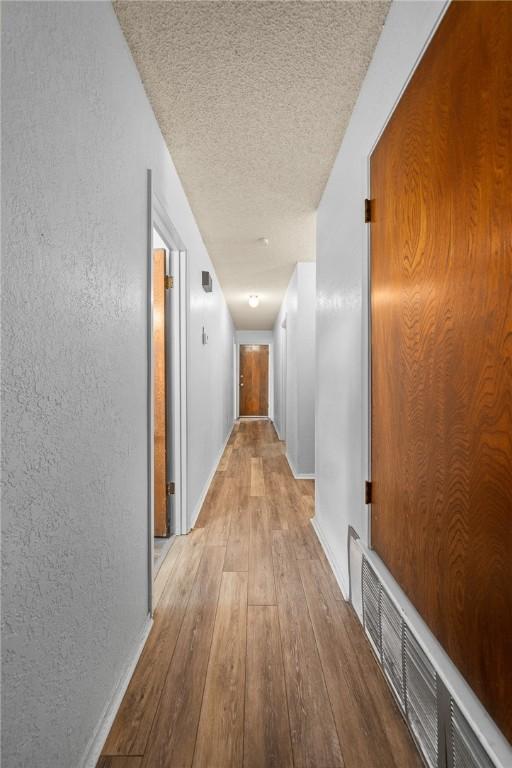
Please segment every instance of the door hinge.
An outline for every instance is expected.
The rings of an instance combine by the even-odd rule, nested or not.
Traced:
[[[372,482],[370,481],[365,481],[365,504],[368,505],[372,503]]]
[[[165,276],[164,281],[165,290],[166,289],[172,289],[174,286],[174,277],[172,276]]]
[[[370,223],[372,220],[372,200],[370,199],[365,199],[364,204],[364,219],[365,223]]]
[[[176,494],[175,493],[175,483],[173,482],[168,482],[166,485],[166,492],[168,496]]]

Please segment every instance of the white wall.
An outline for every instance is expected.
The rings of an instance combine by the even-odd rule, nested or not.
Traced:
[[[367,196],[366,179],[367,158],[444,7],[443,2],[394,2],[391,7],[381,36],[320,204],[317,217],[317,346],[316,439],[316,523],[330,549],[337,574],[348,592],[347,529],[350,524],[363,536],[365,523],[363,491],[366,445],[362,438],[367,434],[363,331],[365,308],[363,289],[366,232],[363,220],[363,200]]]
[[[262,344],[264,345],[273,343],[273,332],[268,330],[253,330],[251,331],[236,331],[236,340],[238,344]]]
[[[286,321],[286,294],[275,322],[273,333],[274,339],[274,424],[279,437],[282,441],[286,439],[286,393],[284,389],[286,385],[286,359],[287,355],[286,334],[286,328],[282,326]]]
[[[189,504],[196,503],[230,428],[233,415],[233,326],[217,280],[211,297],[201,289],[201,269],[214,271],[110,3],[5,3],[2,8],[3,356],[3,757],[5,766],[68,768],[82,765],[100,719],[133,655],[147,621],[148,597],[147,434],[147,178],[148,169],[189,254]],[[211,337],[208,346],[201,343],[201,325],[205,324]]]
[[[274,419],[278,434],[286,440],[287,456],[295,475],[313,476],[315,472],[315,303],[315,262],[302,262],[297,264],[289,284],[274,327]],[[283,374],[286,388],[283,402]],[[286,330],[281,326],[285,320]]]
[[[316,354],[315,350],[316,308],[316,263],[298,263],[298,294],[297,333],[293,345],[294,365],[297,372],[298,388],[298,414],[299,434],[298,455],[296,466],[299,473],[315,474],[315,383]]]
[[[230,313],[206,250],[201,240],[201,250],[198,254],[198,258],[189,260],[188,280],[189,286],[187,418],[188,464],[188,518],[192,527],[198,514],[213,472],[221,456],[225,441],[233,425],[234,403],[233,378],[235,333]],[[202,273],[205,269],[213,273],[213,292],[207,293],[202,289]],[[209,339],[205,346],[202,342],[202,330],[203,326]]]

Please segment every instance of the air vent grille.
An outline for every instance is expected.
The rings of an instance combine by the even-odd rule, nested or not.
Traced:
[[[403,664],[403,645],[404,623],[399,612],[384,590],[381,591],[381,629],[382,651],[382,663],[385,674],[403,710],[405,703]]]
[[[436,768],[438,759],[438,716],[436,672],[407,626],[404,635],[404,660],[406,707],[407,720],[428,765]]]
[[[477,739],[466,720],[453,700],[451,702],[451,726],[450,730],[452,765],[453,768],[495,768],[495,764],[490,759]]]
[[[379,658],[381,657],[381,637],[380,614],[380,602],[381,588],[379,580],[374,571],[369,564],[366,558],[363,559],[362,576],[363,610],[364,627],[369,638]]]
[[[357,567],[361,578],[362,618],[365,632],[377,656],[382,669],[406,720],[425,763],[430,768],[504,768],[504,764],[496,765],[452,698],[450,691],[421,647],[406,619],[397,607],[377,573],[363,553]]]

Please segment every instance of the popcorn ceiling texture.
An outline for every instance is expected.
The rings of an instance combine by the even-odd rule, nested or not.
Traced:
[[[315,260],[315,213],[388,10],[389,2],[134,2],[122,0],[114,6],[158,121],[172,155],[238,328],[271,329],[296,261]],[[248,308],[248,294],[257,292],[262,300],[258,309]],[[263,236],[270,238],[269,248],[257,241]]]

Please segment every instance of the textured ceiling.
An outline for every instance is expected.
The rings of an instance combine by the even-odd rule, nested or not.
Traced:
[[[268,329],[272,326],[296,261],[315,260],[315,212],[388,10],[389,2],[255,2],[142,2],[122,0],[113,4],[157,119],[176,166],[221,283],[235,323],[238,329]],[[248,294],[259,294],[261,305],[255,310],[247,305]],[[259,241],[265,237],[270,240],[267,247]]]

